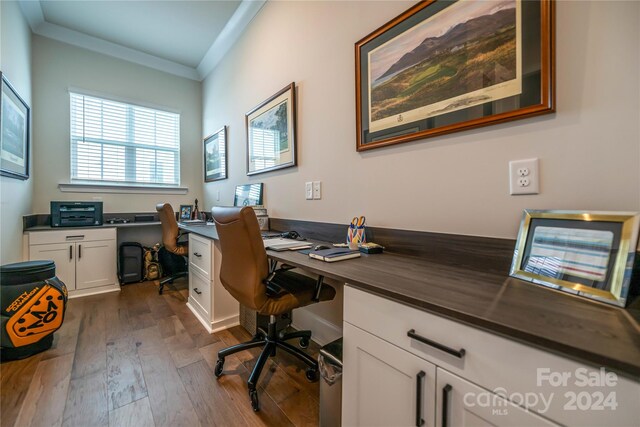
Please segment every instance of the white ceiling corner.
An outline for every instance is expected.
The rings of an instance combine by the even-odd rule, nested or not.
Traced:
[[[243,0],[207,52],[196,69],[203,80],[215,67],[222,59],[254,18],[265,4],[267,0]]]
[[[219,30],[215,33],[207,34],[201,33],[213,26],[199,16],[190,15],[193,19],[189,19],[188,13],[182,13],[183,25],[193,26],[192,20],[200,21],[200,33],[214,40],[208,48],[200,43],[200,50],[192,50],[190,59],[184,56],[182,51],[170,51],[166,49],[191,49],[193,44],[188,38],[180,40],[168,39],[163,53],[156,42],[154,47],[158,54],[149,53],[134,47],[149,45],[149,35],[146,39],[140,37],[143,32],[130,31],[132,40],[121,38],[115,42],[79,31],[87,28],[87,23],[76,20],[65,10],[51,10],[52,6],[61,7],[62,3],[47,3],[48,14],[44,11],[40,0],[19,0],[21,9],[33,32],[42,36],[107,55],[176,75],[198,81],[203,80],[218,64],[264,5],[267,0],[233,0],[223,5],[213,0],[209,4],[197,3],[198,7],[208,7],[213,14],[220,9],[220,16],[215,16]],[[111,13],[111,24],[122,27],[128,25],[132,25],[130,16],[122,13]],[[102,2],[102,14],[98,19],[105,19],[105,8],[122,7],[122,3],[113,2],[113,6],[107,2]],[[153,7],[155,2],[137,2],[138,8]],[[173,4],[181,11],[189,10],[186,4],[177,1]],[[89,9],[78,15],[85,17],[93,11]],[[193,67],[193,59],[201,57],[197,67]],[[101,2],[88,2],[83,4],[86,9],[92,3],[97,5]],[[164,1],[156,6],[166,7],[171,4]],[[63,24],[48,22],[49,19]],[[132,6],[133,2],[124,5]],[[222,6],[225,8],[213,10]],[[158,27],[164,27],[160,22]],[[156,12],[157,8],[149,11]]]

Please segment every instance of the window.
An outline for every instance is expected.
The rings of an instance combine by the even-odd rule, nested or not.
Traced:
[[[177,186],[180,182],[180,118],[178,114],[71,92],[71,181],[97,181],[107,184],[120,184]]]

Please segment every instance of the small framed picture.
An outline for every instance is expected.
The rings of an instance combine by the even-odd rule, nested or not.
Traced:
[[[297,164],[296,155],[296,108],[295,83],[292,83],[257,106],[245,115],[247,136],[247,176],[294,166]]]
[[[0,106],[0,175],[6,176],[18,179],[25,180],[29,178],[29,156],[30,134],[30,108],[9,83],[4,75],[0,72],[1,87]]]
[[[227,127],[225,126],[204,139],[204,178],[205,182],[209,182],[226,179],[227,177]]]
[[[183,220],[190,220],[191,218],[193,205],[180,205],[180,219]]]
[[[637,246],[640,220],[640,214],[636,212],[598,212],[535,210],[525,210],[523,216],[513,257],[510,275],[520,279],[622,307],[626,305]]]

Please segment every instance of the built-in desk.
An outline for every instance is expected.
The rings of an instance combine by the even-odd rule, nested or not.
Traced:
[[[498,425],[506,424],[629,425],[637,416],[640,403],[640,313],[637,307],[623,309],[582,299],[508,277],[506,273],[484,272],[458,266],[451,260],[445,263],[428,258],[384,253],[333,263],[322,262],[295,251],[267,252],[270,259],[345,283],[344,339],[345,347],[343,421],[350,425],[365,424],[374,418],[357,418],[365,413],[375,417],[383,407],[386,415],[399,408],[407,412],[403,403],[390,404],[401,398],[402,402],[415,402],[415,380],[417,372],[426,372],[424,382],[429,401],[424,405],[432,418],[426,425],[432,425],[443,418],[442,404],[448,385],[453,385],[451,397],[456,402],[449,415],[461,425],[465,411],[490,419]],[[504,393],[537,393],[546,397],[556,396],[547,413],[541,404],[515,403],[509,394],[502,419],[499,412],[482,413],[487,408],[461,406],[461,389],[476,396],[489,390],[492,399],[500,399],[493,391],[500,390]],[[619,405],[617,409],[571,411],[563,405],[571,404],[567,393],[573,393],[593,403],[600,391],[605,397],[613,391]],[[615,387],[578,387],[574,383],[581,368],[590,375],[597,375],[601,367],[619,374]],[[455,353],[464,347],[467,351],[453,356],[409,336],[408,331],[414,330],[447,345]],[[552,386],[545,380],[537,386],[540,368],[554,374],[573,376],[565,386]],[[216,240],[218,235],[212,225],[181,227],[196,235]],[[389,387],[374,387],[369,378],[378,378]],[[440,373],[437,378],[446,379],[446,384],[436,383],[435,371]],[[389,419],[400,420],[403,414],[395,414]],[[349,368],[356,363],[360,365],[358,369]]]
[[[593,365],[609,367],[634,377],[640,377],[640,311],[636,308],[622,309],[581,299],[499,274],[472,272],[454,266],[431,262],[426,259],[388,253],[372,255],[362,254],[361,258],[332,263],[316,260],[295,251],[266,251],[271,259],[346,283],[353,287],[498,334],[563,355],[575,358]],[[182,229],[215,240],[219,239],[213,225],[197,226],[181,226]]]
[[[156,221],[134,222],[135,214],[121,214],[114,213],[104,215],[104,224],[97,226],[73,227],[50,227],[50,215],[30,215],[23,217],[23,260],[50,259],[55,261],[57,276],[66,284],[70,298],[120,290],[117,274],[117,252],[122,242],[137,242],[145,246],[152,246],[162,240],[160,222]],[[128,223],[108,223],[112,218],[126,218]],[[153,214],[147,214],[156,218]]]

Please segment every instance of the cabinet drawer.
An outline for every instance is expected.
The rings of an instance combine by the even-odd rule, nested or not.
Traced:
[[[192,233],[189,236],[189,260],[190,266],[197,271],[203,276],[210,280],[211,278],[211,240],[197,236]]]
[[[562,424],[571,425],[634,425],[640,394],[640,383],[618,375],[614,386],[590,387],[579,386],[580,377],[597,375],[601,372],[596,368],[491,333],[346,286],[344,296],[344,321],[359,327],[403,349],[435,364],[488,390],[501,390],[507,395],[535,393],[553,397],[549,408],[545,409],[545,404],[541,399],[520,405],[539,412],[544,412],[544,416]],[[570,404],[571,393],[595,393],[602,392],[606,398],[613,391],[618,406],[616,410],[566,410],[565,405]],[[419,336],[455,351],[465,350],[463,357],[457,357],[420,340],[411,338],[407,334],[412,329]],[[570,375],[564,386],[547,380],[549,374]]]
[[[57,243],[75,242],[80,241],[116,240],[116,232],[115,228],[85,229],[73,229],[68,229],[47,231],[29,232],[29,245],[33,245]]]
[[[202,277],[199,273],[192,268],[191,267],[189,277],[189,299],[195,302],[206,315],[207,320],[210,320],[211,294],[211,289],[210,281]]]

